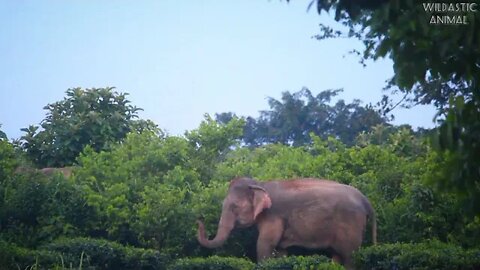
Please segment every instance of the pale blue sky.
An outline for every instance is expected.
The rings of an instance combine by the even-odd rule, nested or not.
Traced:
[[[144,109],[140,117],[152,120],[171,134],[179,134],[197,127],[205,113],[234,112],[238,115],[258,117],[258,111],[268,108],[266,97],[279,98],[282,91],[297,91],[306,86],[315,94],[325,89],[345,88],[340,98],[347,100],[360,99],[366,103],[380,100],[385,82],[393,73],[391,61],[387,59],[371,63],[365,68],[360,65],[357,58],[347,52],[361,44],[356,41],[345,39],[318,41],[311,37],[319,32],[319,22],[333,22],[326,14],[319,16],[314,9],[307,13],[306,8],[310,0],[294,0],[290,3],[274,0],[220,1],[216,0],[168,1],[74,1],[0,0],[0,123],[10,139],[22,136],[20,128],[39,123],[45,116],[44,105],[63,99],[66,89],[73,87],[95,87],[116,86],[118,91],[131,93],[129,97],[133,104]],[[414,126],[433,127],[433,107],[418,107],[410,110],[396,109],[396,124],[408,123]]]

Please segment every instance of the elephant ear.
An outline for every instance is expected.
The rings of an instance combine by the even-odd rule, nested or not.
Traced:
[[[253,200],[254,212],[254,221],[258,215],[265,209],[267,209],[271,207],[271,200],[267,192],[264,188],[257,185],[249,185],[249,188],[253,190],[254,194]]]

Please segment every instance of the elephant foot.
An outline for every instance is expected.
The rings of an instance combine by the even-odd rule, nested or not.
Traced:
[[[339,264],[342,264],[342,259],[339,255],[335,254],[332,256],[332,261]]]
[[[277,258],[282,257],[286,257],[288,254],[287,250],[285,249],[278,248],[280,249],[275,249],[274,252],[274,257]]]

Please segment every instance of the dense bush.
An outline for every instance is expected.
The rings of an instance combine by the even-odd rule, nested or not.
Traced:
[[[400,270],[405,269],[443,269],[447,270],[454,269],[478,269],[480,266],[480,249],[465,250],[461,247],[436,241],[429,241],[417,244],[402,244],[402,243],[378,245],[360,249],[354,256],[356,265],[358,269],[375,269],[379,270],[384,269],[396,269]]]
[[[269,259],[256,265],[249,260],[241,258],[225,257],[213,256],[205,258],[186,258],[180,259],[168,267],[173,270],[225,270],[223,269],[232,270],[299,270],[303,269],[326,270],[340,270],[345,269],[340,265],[331,263],[327,257],[315,255],[307,257],[299,256],[293,256]]]
[[[139,108],[132,105],[126,98],[127,94],[115,92],[113,87],[93,88],[89,89],[75,88],[66,91],[66,97],[62,100],[43,107],[47,112],[46,118],[41,121],[40,126],[32,126],[22,129],[25,133],[21,140],[22,148],[28,153],[28,157],[39,167],[59,167],[72,165],[85,146],[89,145],[96,151],[108,150],[111,145],[123,140],[128,133],[141,130],[154,129],[154,125],[148,121],[137,121]]]
[[[69,179],[65,179],[62,175],[54,175],[48,178],[44,175],[34,171],[30,172],[18,173],[11,177],[4,179],[2,183],[2,190],[5,190],[0,197],[2,201],[2,205],[0,213],[0,236],[5,239],[15,242],[27,247],[34,247],[43,242],[51,241],[60,236],[66,236],[81,235],[85,229],[91,215],[90,208],[85,205],[84,193],[82,193],[78,186]]]
[[[87,238],[74,238],[72,239],[62,239],[46,245],[42,248],[46,250],[64,254],[73,260],[73,265],[78,265],[79,261],[79,254],[83,254],[84,265],[98,266],[102,269],[157,269],[164,268],[169,262],[169,256],[162,254],[158,251],[124,246],[114,242],[103,240]]]
[[[20,247],[14,244],[8,243],[4,241],[0,240],[0,269],[4,270],[9,269],[28,269],[33,268],[34,265],[37,269],[49,269],[62,266],[62,258],[61,254],[53,251],[39,250],[32,250]]]
[[[196,239],[196,219],[203,218],[207,233],[211,237],[217,229],[222,204],[230,179],[237,176],[251,176],[261,181],[302,177],[315,177],[331,179],[357,187],[369,198],[376,210],[379,242],[385,243],[402,242],[419,242],[434,238],[467,248],[478,247],[480,242],[480,219],[466,216],[456,196],[436,192],[425,182],[436,177],[445,159],[431,150],[429,146],[405,129],[389,133],[379,146],[374,143],[375,134],[365,134],[358,145],[349,147],[334,137],[325,140],[311,134],[312,143],[298,147],[276,144],[265,145],[254,148],[241,147],[237,142],[242,123],[241,119],[233,119],[231,123],[220,124],[207,117],[198,129],[181,136],[169,136],[151,130],[129,133],[121,144],[112,144],[110,150],[97,152],[88,145],[77,159],[75,173],[68,180],[59,174],[48,177],[34,172],[14,173],[15,157],[11,143],[1,141],[5,158],[0,164],[4,178],[0,179],[0,238],[23,248],[62,254],[64,261],[77,266],[83,251],[85,265],[101,264],[106,267],[134,268],[139,265],[164,265],[168,261],[188,257],[207,257],[212,255],[246,257],[253,261],[257,255],[255,250],[258,233],[254,227],[242,230],[234,230],[224,245],[216,249],[201,248]],[[36,256],[33,252],[29,258],[24,265],[32,265]],[[371,241],[370,230],[367,230],[366,245]],[[90,237],[85,239],[67,240],[73,237]],[[146,249],[139,251],[124,246]],[[52,265],[58,263],[53,255]],[[271,264],[282,264],[282,259]]]
[[[254,265],[251,261],[247,259],[231,257],[226,257],[213,256],[205,258],[183,258],[176,261],[167,268],[170,270],[244,270],[253,269]]]
[[[164,269],[170,260],[168,256],[164,255],[157,251],[123,246],[117,243],[104,240],[84,238],[75,238],[59,240],[34,250],[19,247],[15,245],[0,241],[0,265],[6,269],[15,269],[18,267],[22,269],[33,266],[39,269],[51,269],[57,267],[79,267],[79,266],[96,269]]]
[[[468,230],[476,240],[480,236],[468,227],[478,228],[478,221],[464,218],[462,209],[456,204],[456,198],[449,195],[436,193],[423,182],[435,176],[443,160],[426,146],[421,154],[405,155],[403,146],[411,135],[402,130],[398,133],[391,134],[391,144],[382,146],[371,144],[360,146],[348,147],[336,139],[322,140],[314,135],[312,144],[307,147],[290,147],[282,145],[269,145],[252,149],[243,148],[230,153],[225,161],[219,164],[214,179],[230,179],[236,176],[249,175],[261,180],[294,178],[299,177],[317,177],[336,180],[356,187],[366,194],[376,210],[378,222],[378,238],[380,242],[400,242],[419,241],[430,238],[437,238],[443,241],[455,241],[464,245],[476,243],[468,239],[460,239],[465,234],[458,231]]]
[[[332,263],[330,259],[323,256],[316,255],[312,256],[305,257],[301,256],[292,256],[270,259],[263,262],[257,265],[254,269],[257,270],[285,270],[289,269],[298,270],[304,269],[325,270],[340,270],[344,269],[341,265]]]
[[[7,178],[11,176],[18,162],[16,159],[15,152],[13,145],[4,139],[0,138],[0,182]]]

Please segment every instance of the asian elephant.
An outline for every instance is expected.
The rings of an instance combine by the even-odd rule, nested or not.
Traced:
[[[64,167],[58,168],[48,167],[46,168],[40,169],[40,172],[47,176],[51,176],[57,173],[61,173],[65,178],[69,178],[72,175],[73,167]]]
[[[49,177],[58,173],[62,174],[65,178],[70,178],[74,169],[74,167],[62,167],[56,168],[52,167],[48,167],[40,169],[36,169],[31,167],[20,166],[15,169],[15,173],[17,174],[28,173],[33,173],[38,172],[48,177]]]
[[[348,269],[353,269],[352,252],[360,247],[366,226],[367,217],[371,219],[373,244],[376,244],[376,223],[374,210],[366,197],[354,187],[331,181],[310,178],[280,181],[258,182],[249,178],[235,178],[230,183],[227,195],[223,202],[222,211],[216,235],[211,241],[206,236],[203,222],[198,221],[198,240],[201,245],[208,248],[215,248],[221,246],[234,228],[244,228],[256,224],[259,234],[257,242],[257,260],[260,261],[278,254],[286,255],[286,248],[292,246],[298,246],[310,249],[332,249],[334,260],[343,264]]]

